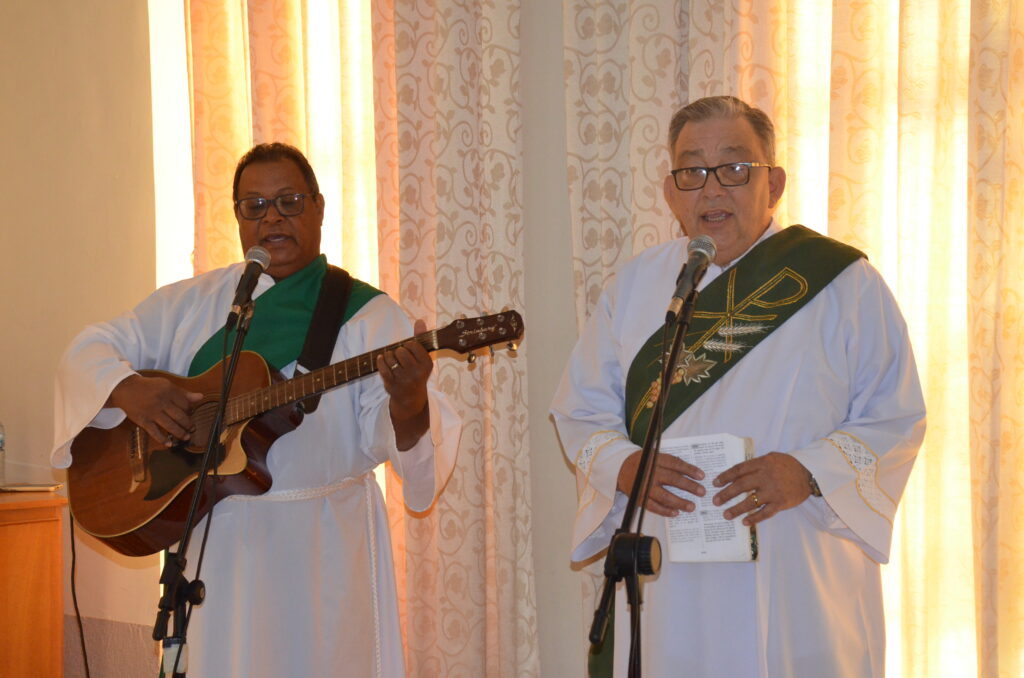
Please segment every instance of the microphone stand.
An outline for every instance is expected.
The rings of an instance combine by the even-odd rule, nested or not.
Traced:
[[[186,604],[200,605],[205,597],[205,584],[198,578],[190,582],[185,576],[186,556],[200,503],[206,490],[206,481],[210,473],[211,462],[216,454],[218,464],[223,460],[224,448],[220,439],[228,396],[234,377],[238,358],[253,315],[253,303],[251,300],[243,306],[239,315],[235,340],[222,381],[222,388],[214,421],[211,427],[199,474],[195,482],[192,500],[183,528],[183,535],[175,552],[167,552],[160,580],[165,590],[158,603],[158,611],[152,637],[163,644],[165,674],[174,678],[185,678],[187,669],[187,646],[185,641],[189,615]],[[173,634],[168,636],[167,630],[169,618],[173,612]],[[213,520],[211,512],[207,520]]]
[[[625,579],[627,601],[630,607],[630,649],[628,671],[629,678],[641,678],[641,654],[640,649],[641,627],[640,608],[642,601],[640,589],[640,576],[654,575],[660,570],[661,558],[660,544],[656,538],[643,536],[640,531],[644,515],[643,511],[652,482],[654,465],[660,446],[663,416],[671,383],[671,378],[699,294],[695,285],[687,297],[674,325],[674,332],[667,360],[663,359],[660,390],[647,428],[637,471],[620,527],[611,539],[604,565],[604,584],[589,635],[592,646],[600,646],[605,640],[616,583]],[[641,512],[634,532],[630,531],[638,506]]]

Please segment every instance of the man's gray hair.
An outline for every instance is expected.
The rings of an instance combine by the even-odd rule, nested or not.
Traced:
[[[766,160],[770,165],[775,165],[775,136],[773,123],[763,111],[733,96],[713,96],[699,99],[678,110],[671,119],[668,138],[670,155],[674,153],[674,146],[683,127],[687,122],[697,122],[711,119],[744,117],[749,121],[754,131],[762,143],[766,156]]]

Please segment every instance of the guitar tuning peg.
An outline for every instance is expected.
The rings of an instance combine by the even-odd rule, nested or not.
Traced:
[[[508,346],[509,351],[513,352],[514,354],[518,349],[518,342],[512,341],[510,341],[507,346]]]
[[[477,359],[477,357],[475,353],[469,353],[467,356],[467,362],[471,364],[475,363]]]

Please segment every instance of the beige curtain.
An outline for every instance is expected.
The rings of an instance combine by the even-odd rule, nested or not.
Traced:
[[[326,201],[322,248],[331,262],[374,284],[377,278],[376,258],[372,75],[368,6],[359,0],[243,2],[236,0],[185,0],[191,98],[196,216],[194,267],[196,274],[242,259],[231,200],[232,175],[239,157],[255,143],[282,141],[300,148],[311,161]]]
[[[518,3],[452,5],[439,12],[428,1],[346,0],[243,2],[236,0],[188,0],[187,5],[196,205],[196,273],[240,259],[230,197],[234,163],[252,143],[275,140],[294,144],[308,154],[327,200],[323,247],[329,259],[388,292],[414,317],[438,327],[461,315],[473,317],[523,305],[523,268]],[[470,366],[449,356],[435,363],[440,385],[460,411],[465,426],[457,467],[437,505],[421,516],[404,512],[398,478],[388,476],[388,494],[409,676],[539,676],[533,575],[526,425],[525,352],[514,356],[501,349]]]
[[[970,487],[972,495],[978,650],[985,675],[1024,676],[1024,275],[1024,35],[1024,6],[1017,0],[1009,2],[976,2],[970,7],[971,47],[968,111],[968,344],[970,380]]]
[[[777,160],[792,177],[777,217],[782,223],[802,223],[864,249],[892,286],[910,325],[929,410],[929,432],[900,509],[892,563],[884,568],[889,676],[1024,676],[1024,523],[1024,358],[1022,287],[1024,116],[1024,8],[1021,3],[943,0],[839,2],[772,0],[764,2],[564,0],[569,172],[578,324],[585,319],[602,285],[631,253],[675,233],[666,210],[644,190],[660,200],[660,177],[669,170],[664,140],[668,119],[678,105],[710,94],[735,94],[764,109],[774,118],[780,140]]]
[[[377,125],[381,285],[413,315],[442,325],[463,314],[471,317],[523,306],[523,255],[519,63],[519,3],[442,3],[443,11],[427,0],[375,0],[373,20]],[[500,350],[470,366],[452,359],[437,362],[439,380],[463,416],[463,439],[455,473],[434,509],[425,516],[410,516],[397,501],[389,501],[394,536],[403,546],[397,567],[410,676],[539,676],[534,590],[526,426],[526,362],[522,349],[515,358]],[[388,484],[389,498],[401,490],[393,474]]]
[[[672,237],[671,215],[661,196],[661,179],[665,171],[665,114],[684,102],[687,92],[678,85],[687,81],[686,16],[670,3],[653,0],[642,2],[591,0],[565,1],[564,10],[568,174],[572,220],[573,266],[577,329],[581,331],[590,309],[596,302],[608,277],[635,253]]]

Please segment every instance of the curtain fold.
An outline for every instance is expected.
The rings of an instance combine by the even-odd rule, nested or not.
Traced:
[[[308,156],[326,200],[322,247],[331,262],[344,267],[358,277],[375,284],[377,278],[376,201],[374,162],[371,45],[369,35],[369,8],[359,0],[244,2],[233,0],[186,0],[186,9],[193,137],[193,157],[196,209],[194,269],[197,274],[241,259],[231,199],[232,178],[236,162],[255,143],[278,141],[296,146]]]
[[[239,157],[252,143],[252,122],[250,118],[250,81],[248,63],[248,35],[243,7],[238,3],[225,0],[185,0],[186,33],[192,125],[193,175],[195,199],[195,248],[193,256],[194,272],[198,274],[241,259],[231,197],[233,171]]]
[[[686,57],[687,15],[680,6],[652,0],[567,0],[562,4],[566,87],[568,181],[572,232],[573,271],[577,331],[581,331],[608,278],[635,253],[672,237],[671,215],[661,196],[661,178],[665,172],[667,122],[665,111],[677,108],[686,97],[688,62]]]
[[[1024,675],[1024,566],[1021,559],[1024,488],[1024,353],[1021,268],[1024,213],[1021,165],[1024,154],[1024,60],[1024,12],[1018,2],[908,0],[823,3],[815,0],[773,0],[766,2],[564,0],[568,161],[573,225],[573,263],[578,326],[582,326],[604,283],[627,258],[653,242],[636,240],[643,224],[660,241],[679,232],[662,206],[623,198],[611,188],[626,187],[626,197],[658,184],[669,168],[663,141],[650,164],[634,161],[653,149],[648,137],[661,139],[676,107],[706,95],[734,94],[765,110],[774,120],[779,141],[776,160],[791,177],[776,217],[782,224],[801,223],[864,249],[895,292],[909,325],[929,410],[929,431],[898,514],[892,563],[884,568],[889,676]],[[653,99],[631,83],[655,76],[637,56],[654,36],[674,46],[661,54],[662,95]],[[634,133],[648,117],[659,131],[646,136]],[[587,600],[583,631],[593,609]]]
[[[974,2],[970,12],[971,40],[968,151],[969,183],[968,248],[968,364],[970,372],[970,485],[973,509],[978,652],[983,675],[1006,677],[1024,675],[1024,526],[1024,294],[1024,144],[1024,9],[1020,2]]]
[[[374,0],[373,17],[380,270],[382,287],[413,315],[442,326],[460,316],[472,317],[523,306],[522,168],[519,3],[447,3],[442,10],[426,0]],[[528,473],[525,353],[513,357],[501,349],[470,366],[458,360],[437,361],[438,380],[463,417],[463,438],[455,472],[434,508],[424,515],[411,515],[401,507],[399,478],[388,476],[389,515],[396,543],[402,543],[397,570],[408,669],[411,676],[539,676]]]
[[[928,434],[903,497],[897,519],[891,565],[883,569],[888,636],[888,673],[899,676],[972,675],[979,663],[974,648],[974,573],[968,560],[957,555],[971,550],[970,493],[962,480],[969,475],[968,435],[966,418],[967,372],[964,361],[950,360],[966,343],[964,316],[967,308],[965,267],[967,76],[969,49],[965,5],[903,0],[898,6],[878,5],[853,12],[837,10],[832,32],[835,49],[841,56],[833,62],[833,103],[832,110],[830,234],[864,248],[896,294],[909,326],[928,407]]]

